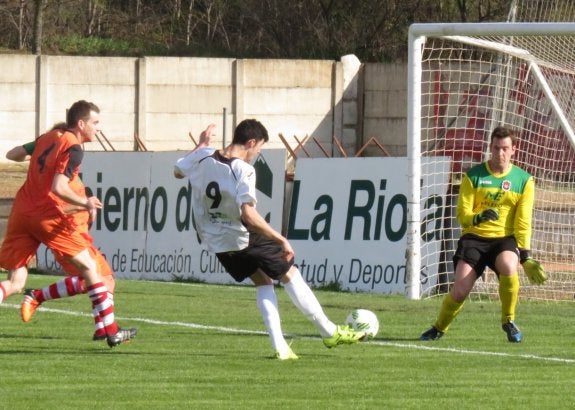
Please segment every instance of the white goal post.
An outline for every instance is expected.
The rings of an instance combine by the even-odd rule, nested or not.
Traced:
[[[513,162],[534,175],[536,184],[536,197],[533,221],[532,254],[545,265],[549,280],[542,286],[531,286],[520,271],[521,290],[520,297],[543,300],[574,300],[575,290],[575,23],[447,23],[443,24],[413,24],[409,30],[408,89],[408,143],[409,179],[407,249],[406,254],[407,280],[406,295],[410,300],[445,293],[453,280],[452,258],[460,230],[455,218],[458,185],[464,172],[471,166],[487,159],[489,135],[497,125],[506,125],[519,131],[518,149]],[[420,189],[423,174],[427,181],[449,182],[441,209],[432,215],[422,212]],[[479,297],[497,298],[497,280],[492,272],[488,272],[477,282],[472,294]],[[432,230],[440,237],[441,249],[428,246],[421,236]],[[423,170],[421,157],[428,157],[444,166],[426,166]],[[445,169],[449,169],[449,176],[431,174]]]

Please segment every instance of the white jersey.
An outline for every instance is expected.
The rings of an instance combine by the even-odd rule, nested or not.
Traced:
[[[189,179],[192,189],[192,209],[194,225],[204,248],[215,253],[239,250],[246,248],[249,242],[249,233],[241,221],[241,205],[245,203],[256,203],[255,186],[256,177],[254,168],[248,163],[240,159],[228,159],[222,156],[214,148],[201,148],[176,161],[176,168]]]

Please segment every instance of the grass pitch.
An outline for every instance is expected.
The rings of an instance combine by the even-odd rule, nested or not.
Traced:
[[[393,296],[315,291],[329,318],[341,324],[351,309],[359,307],[373,310],[380,319],[380,332],[376,339],[359,345],[326,349],[312,326],[291,303],[282,288],[277,288],[284,331],[292,341],[292,348],[300,357],[298,361],[282,362],[272,359],[272,350],[256,306],[254,287],[131,281],[117,280],[116,316],[121,326],[139,327],[139,335],[133,342],[110,350],[105,343],[91,341],[93,327],[86,295],[46,302],[29,323],[21,322],[18,309],[22,296],[13,296],[0,305],[0,409],[19,409],[38,407],[49,409],[173,409],[177,408],[270,409],[399,408],[531,409],[570,408],[575,407],[575,351],[572,303],[519,302],[517,322],[525,336],[522,344],[509,344],[500,326],[498,302],[468,302],[448,333],[438,342],[420,342],[417,337],[435,319],[441,299],[411,301],[399,296]],[[40,287],[59,279],[53,276],[31,275],[27,284],[32,287]]]

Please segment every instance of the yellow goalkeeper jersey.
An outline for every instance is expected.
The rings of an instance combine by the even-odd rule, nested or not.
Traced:
[[[530,249],[532,216],[534,201],[534,179],[528,172],[512,164],[507,172],[500,174],[493,173],[489,167],[488,163],[484,162],[471,168],[464,176],[460,188],[457,205],[457,220],[462,228],[462,234],[470,233],[485,238],[499,238],[507,236],[515,236],[519,249]],[[474,226],[473,221],[474,215],[490,208],[498,209],[499,219],[495,221],[486,221]]]

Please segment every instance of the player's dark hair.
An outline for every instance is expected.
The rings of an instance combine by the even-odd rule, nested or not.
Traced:
[[[75,128],[80,120],[87,121],[90,117],[90,113],[93,111],[99,114],[100,110],[95,104],[82,100],[75,102],[67,111],[66,118],[67,127],[71,129]]]
[[[515,130],[502,126],[497,126],[493,131],[491,135],[491,143],[496,138],[500,139],[509,137],[512,141],[512,145],[516,145],[517,141],[517,134]]]
[[[242,145],[246,143],[249,139],[254,139],[258,142],[264,139],[264,142],[268,142],[269,138],[267,130],[260,122],[254,119],[247,119],[242,121],[241,121],[235,129],[232,144],[238,144]]]
[[[68,129],[67,123],[65,122],[59,122],[55,124],[54,124],[50,130],[51,131],[56,130],[60,130],[64,131]]]

